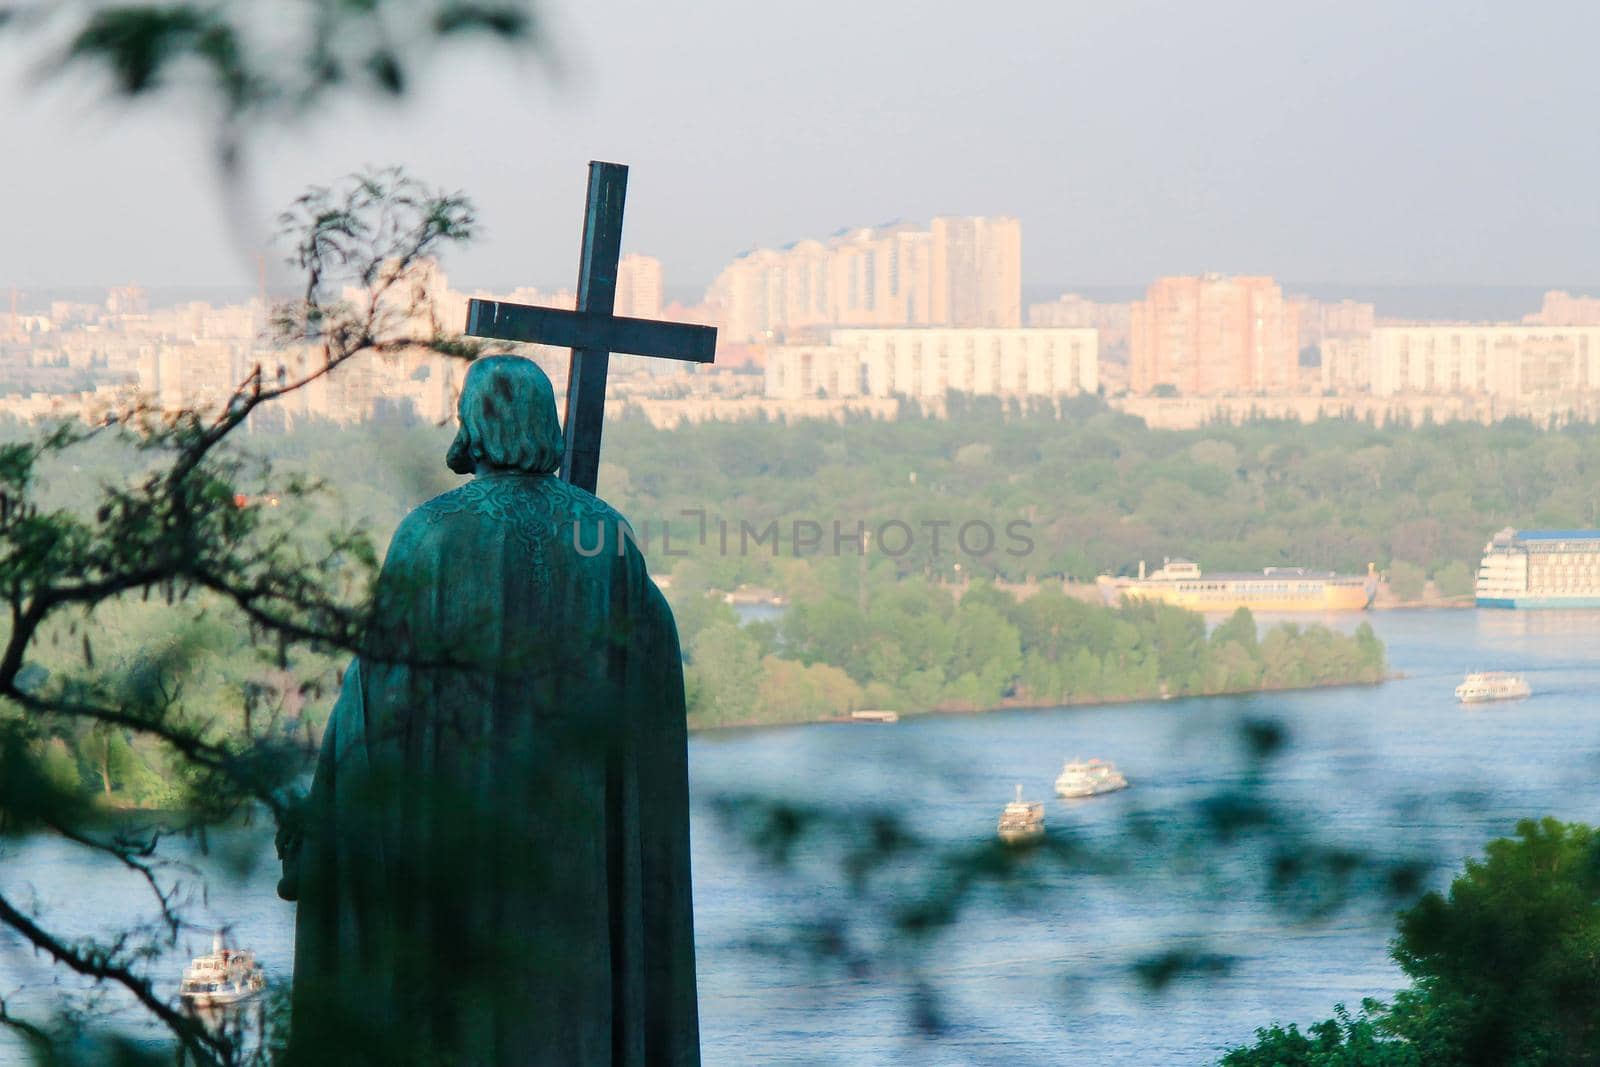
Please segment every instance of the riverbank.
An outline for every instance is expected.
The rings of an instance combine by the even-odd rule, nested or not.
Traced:
[[[991,706],[944,706],[918,710],[897,710],[900,720],[934,717],[970,717],[1005,711],[1042,710],[1061,708],[1091,708],[1162,702],[1178,703],[1221,697],[1247,696],[1270,693],[1289,693],[1335,689],[1374,688],[1408,677],[1404,672],[1392,672],[1377,680],[1336,680],[1296,686],[1272,685],[1177,695],[1146,694],[1120,697],[1091,697],[1044,701],[1014,697]],[[689,732],[695,734],[712,734],[723,731],[738,732],[798,726],[832,724],[848,724],[864,726],[886,726],[895,724],[874,720],[859,720],[846,713],[813,718],[769,721],[760,719],[712,725],[689,725]]]
[[[1388,582],[1380,582],[1368,611],[1435,609],[1461,610],[1477,607],[1474,593],[1448,596],[1439,593],[1430,579],[1420,597],[1406,598],[1396,593]],[[1050,582],[1011,582],[992,580],[982,584],[1007,593],[1020,602],[1046,589],[1057,591],[1074,600],[1092,604],[1107,604],[1103,592],[1095,582],[1081,582],[1068,579]],[[742,586],[730,592],[714,591],[711,595],[736,608],[774,615],[782,613],[789,603],[788,598],[769,589]],[[975,583],[958,581],[939,583],[957,601]],[[670,585],[670,578],[662,576],[655,579],[664,590]],[[1272,618],[1273,612],[1255,611],[1258,616]],[[1205,614],[1226,616],[1230,610]],[[1318,612],[1293,612],[1297,617]]]

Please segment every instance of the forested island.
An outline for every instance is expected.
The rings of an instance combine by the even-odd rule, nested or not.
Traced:
[[[1259,634],[1255,618],[1243,607],[1209,632],[1201,614],[1143,601],[1113,609],[1045,589],[1021,601],[986,584],[970,588],[957,600],[949,590],[918,582],[875,590],[864,605],[836,596],[797,602],[780,622],[739,623],[723,604],[682,620],[696,627],[686,646],[690,725],[702,727],[809,721],[867,707],[902,711],[976,711],[1012,706],[1052,706],[1377,682],[1387,673],[1383,646],[1365,621],[1349,636],[1320,625],[1278,624]]]

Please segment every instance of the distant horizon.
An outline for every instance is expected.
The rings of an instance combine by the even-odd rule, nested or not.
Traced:
[[[1600,284],[1354,283],[1275,280],[1287,296],[1307,296],[1329,303],[1346,299],[1373,304],[1379,317],[1427,320],[1515,321],[1538,310],[1543,294],[1561,290],[1577,296],[1600,296]],[[1022,305],[1047,303],[1071,292],[1099,303],[1122,303],[1142,298],[1150,283],[1023,284]],[[143,286],[155,307],[166,307],[193,301],[221,304],[243,303],[257,295],[256,287],[241,285],[178,285]],[[17,286],[19,313],[40,314],[53,302],[100,303],[111,289],[140,284],[136,279],[106,284],[85,284],[28,289]],[[451,276],[451,288],[461,292],[484,291],[506,293],[518,288],[534,288],[546,293],[573,288],[573,281],[536,284],[462,282]],[[666,302],[693,305],[703,298],[707,285],[668,283],[664,288]],[[294,296],[289,287],[269,287],[269,293],[280,300]],[[9,311],[9,289],[0,291],[0,316]]]

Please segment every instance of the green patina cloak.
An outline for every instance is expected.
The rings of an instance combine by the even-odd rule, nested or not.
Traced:
[[[294,1062],[587,1065],[691,1065],[699,1063],[690,885],[685,706],[679,647],[671,614],[617,514],[591,495],[548,475],[497,470],[428,502],[403,520],[379,577],[378,621],[346,679],[327,728],[306,812],[297,869],[287,891],[298,895],[292,1056]]]

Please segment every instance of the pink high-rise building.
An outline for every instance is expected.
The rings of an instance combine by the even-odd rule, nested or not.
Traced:
[[[1286,302],[1278,285],[1268,277],[1208,275],[1160,278],[1151,285],[1144,300],[1133,304],[1130,322],[1130,390],[1139,394],[1167,385],[1183,395],[1291,392],[1298,386],[1298,323],[1294,309]]]
[[[1529,324],[1570,326],[1583,326],[1600,325],[1600,298],[1585,295],[1575,296],[1565,291],[1548,291],[1544,295],[1540,311],[1523,317],[1523,321]]]

